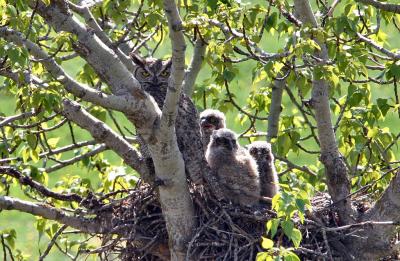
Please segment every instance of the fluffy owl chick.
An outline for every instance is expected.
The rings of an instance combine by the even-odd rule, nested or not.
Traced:
[[[205,150],[206,150],[210,140],[210,137],[213,131],[218,129],[225,128],[225,116],[221,111],[212,109],[207,109],[200,113],[200,122],[202,138],[203,146]]]
[[[206,158],[212,171],[217,177],[223,192],[225,198],[236,204],[239,204],[243,206],[250,206],[258,203],[260,196],[260,185],[256,162],[254,160],[247,151],[238,145],[236,134],[230,130],[225,128],[213,131],[206,152]]]
[[[274,157],[271,150],[271,144],[265,141],[256,141],[247,146],[247,148],[251,156],[256,160],[260,177],[261,192],[261,196],[269,197],[272,198],[279,190],[279,182],[276,170],[274,164]]]

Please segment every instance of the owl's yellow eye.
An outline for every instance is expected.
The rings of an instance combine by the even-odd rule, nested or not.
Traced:
[[[160,75],[164,77],[168,76],[169,74],[167,71],[163,71],[163,73],[162,71]]]
[[[142,74],[142,76],[147,77],[151,75],[146,71],[144,71],[140,74]]]

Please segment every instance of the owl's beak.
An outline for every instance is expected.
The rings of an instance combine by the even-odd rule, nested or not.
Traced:
[[[215,126],[214,125],[209,123],[207,120],[208,119],[202,119],[200,125],[201,123],[201,127],[208,130],[214,130],[215,128]]]
[[[155,85],[160,85],[160,83],[157,77],[153,77],[152,80],[152,84]]]

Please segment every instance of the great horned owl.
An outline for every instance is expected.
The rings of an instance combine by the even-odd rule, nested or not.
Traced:
[[[279,190],[279,183],[277,173],[274,164],[274,157],[271,150],[271,144],[265,141],[256,141],[246,146],[250,154],[256,161],[258,166],[258,170],[260,177],[261,192],[261,196],[269,197],[272,198]]]
[[[204,165],[206,165],[201,139],[200,127],[198,119],[198,115],[195,106],[189,97],[182,93],[180,98],[175,128],[179,148],[185,161],[186,171],[193,183],[202,183],[202,170]],[[168,81],[172,64],[170,59],[165,61],[160,59],[148,58],[144,59],[131,52],[131,57],[137,67],[134,73],[135,78],[140,82],[142,88],[154,98],[161,110],[166,96],[168,85]],[[148,162],[152,163],[148,149],[142,144],[142,153],[146,157]]]
[[[236,134],[228,129],[225,128],[213,131],[210,142],[207,149],[206,158],[212,170],[216,174],[226,199],[231,201],[236,204],[247,206],[250,206],[258,203],[260,196],[260,185],[256,162],[254,160],[247,151],[238,144]]]
[[[203,146],[205,150],[206,150],[210,140],[210,137],[213,131],[216,130],[226,127],[225,122],[225,116],[221,111],[212,109],[207,109],[200,113],[200,122],[202,138]]]

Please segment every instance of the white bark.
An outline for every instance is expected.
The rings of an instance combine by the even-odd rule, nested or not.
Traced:
[[[185,79],[183,85],[183,90],[186,95],[190,97],[192,97],[194,91],[194,87],[195,81],[200,70],[204,59],[204,57],[206,50],[206,43],[200,38],[195,41],[194,51],[190,65],[185,75]]]
[[[148,144],[154,163],[157,177],[164,181],[165,185],[159,187],[160,201],[163,213],[166,220],[166,224],[169,237],[169,243],[171,255],[171,260],[184,260],[186,256],[186,245],[191,237],[195,225],[194,210],[192,202],[190,197],[187,183],[183,158],[179,150],[175,132],[175,123],[185,70],[185,52],[186,46],[182,30],[182,23],[174,0],[164,0],[164,10],[168,19],[169,31],[172,47],[172,70],[167,93],[162,111],[160,126],[156,133],[157,143],[152,143]]]
[[[364,4],[373,6],[384,11],[392,12],[395,13],[400,14],[400,6],[399,4],[395,4],[389,3],[381,2],[374,0],[356,0],[356,2],[359,2]]]
[[[70,120],[76,123],[76,124],[90,132],[91,136],[99,143],[104,143],[124,160],[124,162],[134,169],[144,178],[148,177],[149,171],[145,163],[141,157],[138,151],[103,122],[94,117],[81,107],[78,103],[65,99],[63,102],[64,109],[61,113]]]
[[[115,46],[114,45],[114,44],[97,22],[95,18],[92,14],[89,8],[85,6],[81,7],[74,4],[70,3],[71,9],[78,13],[84,18],[86,23],[93,29],[102,42],[106,44],[109,48],[114,50],[119,59],[123,62],[127,69],[128,69],[132,72],[134,71],[136,66],[134,64],[130,58],[121,51],[119,47]]]
[[[149,107],[154,107],[149,99],[141,98],[146,94],[138,92],[135,99],[128,95],[120,96],[108,95],[88,87],[77,82],[63,70],[61,66],[57,64],[53,58],[51,57],[36,44],[26,39],[24,35],[21,33],[3,26],[0,30],[0,37],[1,37],[19,46],[24,46],[34,57],[40,61],[54,78],[61,82],[67,91],[84,100],[106,108],[112,109],[132,114],[139,113]],[[155,122],[150,118],[143,119],[144,122]],[[159,111],[157,106],[154,110]]]
[[[38,203],[34,203],[6,196],[0,196],[0,209],[9,210],[16,210],[42,217],[47,219],[56,221],[87,233],[107,233],[109,228],[109,227],[100,225],[100,223],[88,218],[71,216],[57,209],[45,204]]]
[[[140,83],[134,78],[132,74],[119,59],[116,54],[93,33],[93,29],[87,27],[71,14],[69,10],[64,5],[66,4],[62,1],[59,2],[55,1],[47,7],[43,2],[39,1],[37,5],[37,12],[57,31],[64,31],[69,32],[77,36],[78,42],[75,48],[79,53],[94,69],[101,79],[109,85],[114,94],[126,94],[127,91],[131,93],[140,91]],[[35,0],[30,0],[29,4],[31,8],[35,8],[37,1]]]
[[[333,127],[331,119],[331,115],[329,103],[329,86],[327,81],[323,80],[314,79],[312,91],[312,106],[315,112],[315,116],[317,123],[318,134],[321,150],[321,161],[325,167],[325,174],[327,178],[327,183],[329,192],[334,202],[337,207],[341,223],[344,224],[352,223],[353,213],[350,201],[347,197],[350,193],[350,184],[348,176],[348,171],[343,159],[339,152]],[[295,5],[296,15],[304,26],[308,25],[316,28],[318,25],[308,0],[294,0]],[[326,47],[324,43],[318,42],[321,49],[316,55],[323,61],[328,61],[328,56]]]

